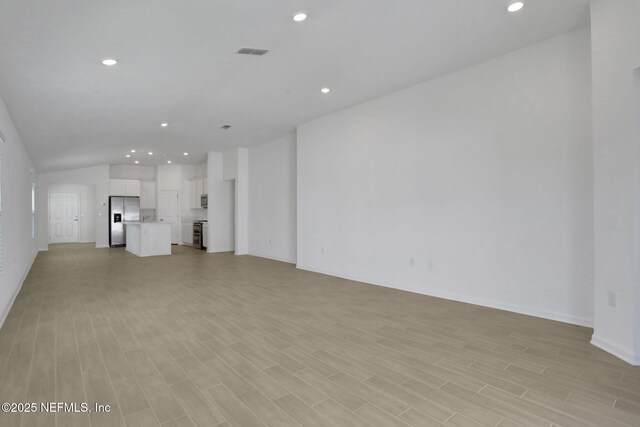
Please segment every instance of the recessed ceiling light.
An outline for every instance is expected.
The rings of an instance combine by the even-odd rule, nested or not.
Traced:
[[[103,65],[111,67],[116,65],[118,61],[116,59],[110,58],[106,58],[101,61]]]
[[[136,151],[137,150],[133,149],[129,151],[132,153],[135,153]]]
[[[153,152],[148,152],[148,155],[153,155]]]
[[[188,156],[188,153],[186,152],[183,153],[184,156]]]
[[[321,91],[324,94],[328,94],[331,90],[328,88],[322,88]]]
[[[515,0],[510,0],[507,6],[507,10],[512,13],[520,10],[524,7],[524,3],[523,1]]]
[[[170,164],[173,162],[170,160],[168,160],[167,163]]]
[[[126,157],[129,158],[132,156],[129,154],[127,154]]]
[[[303,12],[299,12],[293,16],[293,20],[296,22],[301,22],[307,19],[307,14]]]
[[[140,162],[136,160],[137,161],[134,161],[135,164],[139,164]]]
[[[162,127],[167,127],[168,125],[168,123],[164,122],[162,123],[161,124]]]

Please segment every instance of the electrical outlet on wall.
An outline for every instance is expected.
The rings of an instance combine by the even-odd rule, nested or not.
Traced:
[[[414,266],[415,264],[415,260],[412,256],[411,258],[410,256],[409,261],[410,266]]]
[[[607,294],[607,297],[608,305],[612,307],[616,307],[616,298],[617,296],[615,291],[609,290]]]
[[[325,249],[323,245],[320,249],[321,249],[321,253],[324,254],[325,253]]]

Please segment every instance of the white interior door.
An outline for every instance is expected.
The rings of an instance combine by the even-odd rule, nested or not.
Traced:
[[[78,222],[78,193],[51,193],[50,200],[50,212],[49,239],[50,243],[57,243],[78,242],[78,235],[79,231]]]
[[[178,193],[174,190],[159,190],[158,209],[158,221],[162,223],[167,223],[171,225],[171,235],[172,233],[171,242],[173,244],[178,244]]]

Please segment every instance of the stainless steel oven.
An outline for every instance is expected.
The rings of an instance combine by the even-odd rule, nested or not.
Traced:
[[[198,220],[193,222],[193,247],[202,250],[206,250],[204,243],[204,224],[207,220]]]

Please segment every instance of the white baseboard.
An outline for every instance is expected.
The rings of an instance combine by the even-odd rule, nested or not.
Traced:
[[[615,356],[632,365],[636,366],[640,366],[640,355],[637,355],[632,352],[622,348],[618,345],[614,344],[607,340],[594,334],[591,340],[591,344]]]
[[[253,256],[272,260],[277,261],[293,264],[297,262],[294,260],[268,255],[258,253],[251,251],[247,254]]]
[[[4,309],[0,322],[0,329],[1,329],[14,303],[17,296],[21,290],[23,284],[26,279],[31,268],[36,258],[39,251],[35,251],[30,262],[23,275],[17,288],[14,292],[11,299]]]
[[[318,269],[300,264],[295,267],[300,269],[333,276],[364,283],[430,296],[461,302],[488,307],[551,320],[582,326],[589,327],[593,327],[593,319],[569,315],[563,313],[551,312],[528,307],[520,306],[488,299],[469,297],[457,294],[431,289],[426,289],[372,281],[369,279],[364,279],[359,277]]]
[[[208,253],[214,254],[212,253],[230,253],[235,254],[235,250],[233,249],[220,249],[210,250],[208,247],[206,251]]]

